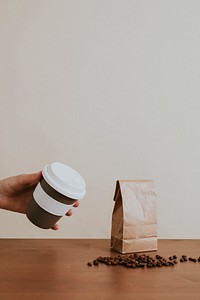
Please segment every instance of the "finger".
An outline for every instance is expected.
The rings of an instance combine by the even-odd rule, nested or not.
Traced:
[[[73,212],[71,208],[66,214],[68,216],[72,216]]]
[[[34,189],[37,184],[40,180],[42,176],[42,172],[40,170],[40,172],[29,174],[23,174],[10,177],[6,178],[2,180],[3,192],[7,194],[9,192],[10,194],[23,191],[28,190]]]
[[[52,230],[58,230],[59,229],[59,225],[57,223],[53,225]]]
[[[42,176],[42,172],[40,170],[40,172],[29,174],[25,174],[17,175],[16,177],[17,181],[20,186],[33,186],[37,184],[40,180]]]
[[[73,207],[75,207],[75,208],[79,207],[80,203],[78,199],[74,204]]]

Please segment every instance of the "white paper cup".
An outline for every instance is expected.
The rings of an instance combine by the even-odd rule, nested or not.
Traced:
[[[68,212],[75,202],[77,200],[81,200],[85,196],[86,190],[86,185],[84,180],[79,173],[70,167],[62,163],[55,162],[45,166],[42,172],[42,178],[36,187],[33,193],[32,201],[31,201],[26,214],[29,220],[35,225],[41,228],[46,229],[52,228],[53,225],[63,216]]]

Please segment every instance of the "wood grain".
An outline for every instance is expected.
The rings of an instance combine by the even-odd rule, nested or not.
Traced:
[[[99,256],[117,256],[118,254],[110,249],[110,240],[82,239],[0,239],[0,300],[47,299],[88,299],[96,300],[103,299],[118,300],[129,299],[146,300],[185,299],[189,300],[200,299],[200,262],[189,262],[179,263],[173,267],[167,267],[147,269],[128,269],[121,266],[111,266],[103,265],[88,267],[87,262],[92,261]],[[200,255],[200,240],[159,240],[157,252],[147,253],[152,256],[159,254],[168,257],[175,254],[179,257],[184,254],[190,256],[198,258]]]

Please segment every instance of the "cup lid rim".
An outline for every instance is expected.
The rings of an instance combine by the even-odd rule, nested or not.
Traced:
[[[80,200],[85,196],[86,192],[86,184],[84,180],[80,174],[72,168],[67,165],[63,163],[58,162],[54,162],[52,163],[47,165],[43,168],[42,173],[43,176],[46,182],[53,188],[57,191],[66,196],[73,199]]]

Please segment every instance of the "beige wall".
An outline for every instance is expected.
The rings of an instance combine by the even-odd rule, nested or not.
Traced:
[[[72,218],[64,218],[60,223],[60,232],[46,231],[38,229],[29,223],[25,216],[0,210],[0,237],[109,237],[113,202],[112,201],[116,179],[154,179],[157,185],[159,234],[159,238],[199,238],[200,212],[200,156],[200,83],[200,1],[156,0],[125,1],[115,0],[56,0],[0,0],[0,99],[1,103],[0,116],[0,178],[20,173],[27,173],[40,170],[45,164],[56,160],[65,162],[79,171],[87,181],[87,195]]]

